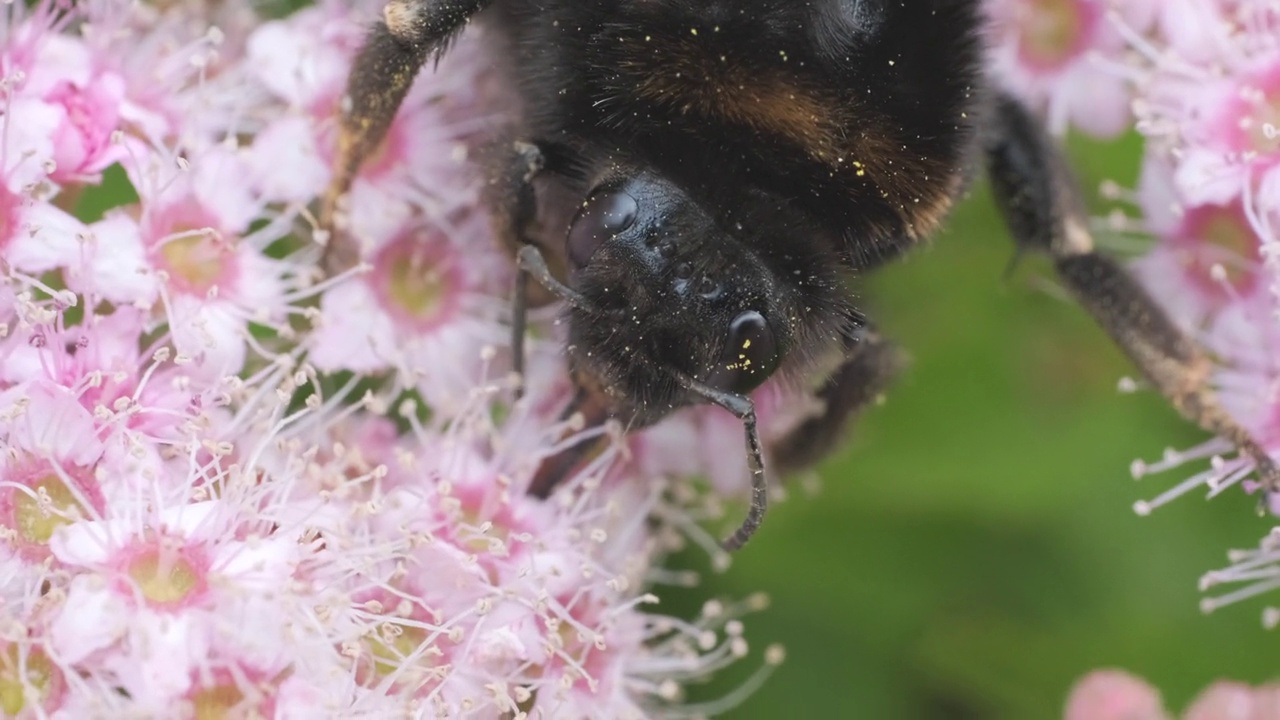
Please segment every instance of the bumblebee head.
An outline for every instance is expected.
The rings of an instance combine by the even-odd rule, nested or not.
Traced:
[[[678,186],[648,171],[601,182],[590,191],[564,236],[572,286],[585,301],[570,310],[570,359],[579,381],[605,389],[635,414],[662,414],[691,401],[680,382],[681,376],[726,393],[745,394],[755,389],[778,370],[794,341],[795,295],[736,228],[729,232]]]

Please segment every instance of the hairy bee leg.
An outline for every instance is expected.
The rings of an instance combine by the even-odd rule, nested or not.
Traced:
[[[374,25],[354,62],[342,102],[338,144],[338,156],[333,177],[322,201],[320,220],[322,227],[331,229],[338,203],[350,188],[360,165],[382,140],[419,70],[429,57],[443,52],[452,36],[459,31],[470,17],[488,4],[490,0],[390,0],[384,8],[382,18]]]
[[[905,363],[905,354],[871,327],[862,327],[846,339],[845,359],[818,391],[816,396],[825,404],[822,413],[806,420],[771,446],[770,458],[782,472],[798,470],[812,465],[822,459],[843,436],[850,422],[865,408],[876,402]]]
[[[503,241],[518,251],[529,244],[525,230],[536,214],[536,198],[532,181],[545,166],[545,158],[539,146],[533,143],[517,141],[511,144],[511,154],[500,176],[491,186],[490,190],[496,194],[495,206],[502,208],[495,213],[495,229]],[[524,394],[525,340],[529,302],[529,288],[530,272],[523,264],[517,263],[512,300],[512,366],[519,383],[514,391],[518,400]]]
[[[1047,253],[1053,259],[1057,273],[1080,304],[1085,307],[1149,380],[1183,416],[1208,431],[1225,438],[1255,461],[1258,476],[1268,491],[1280,491],[1280,469],[1258,442],[1222,408],[1209,384],[1213,365],[1206,351],[1180,329],[1138,282],[1116,261],[1096,251],[1079,187],[1059,149],[1021,103],[1003,96],[998,101],[986,147],[989,174],[998,204],[1019,248]]]

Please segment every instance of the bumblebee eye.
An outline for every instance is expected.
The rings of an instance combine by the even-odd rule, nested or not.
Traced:
[[[568,259],[577,270],[586,266],[596,251],[604,241],[624,231],[634,223],[638,213],[638,202],[629,194],[619,191],[605,191],[591,196],[583,205],[569,229],[566,240]]]
[[[767,320],[757,311],[746,311],[738,315],[730,324],[727,344],[723,355],[706,380],[706,384],[717,389],[738,393],[747,393],[759,386],[777,369],[780,360],[776,340]]]

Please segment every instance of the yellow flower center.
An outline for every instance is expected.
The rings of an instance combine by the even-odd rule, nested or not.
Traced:
[[[31,489],[36,493],[36,497],[24,492],[15,492],[14,510],[16,530],[22,539],[33,544],[47,544],[53,533],[58,527],[70,522],[67,515],[74,516],[76,512],[84,509],[76,497],[61,478],[54,474],[50,474],[36,481]]]
[[[1228,282],[1234,287],[1242,287],[1252,279],[1250,272],[1251,260],[1257,257],[1257,238],[1252,228],[1237,209],[1215,207],[1204,211],[1205,215],[1197,225],[1197,238],[1209,252],[1206,260],[1212,263],[1220,262]]]
[[[235,683],[224,683],[202,688],[194,692],[191,698],[195,719],[200,720],[224,720],[235,717],[244,717],[242,704],[245,700],[245,694]]]
[[[128,573],[146,600],[157,605],[170,605],[179,603],[188,598],[200,585],[200,571],[192,562],[176,549],[165,547],[147,549],[129,564]]]
[[[182,280],[189,290],[196,292],[207,291],[223,273],[226,254],[213,237],[199,229],[192,228],[184,236],[165,242],[159,251],[170,272]]]
[[[12,643],[0,653],[0,714],[6,717],[14,717],[27,708],[28,702],[35,706],[41,705],[49,696],[60,677],[60,671],[38,647],[30,647],[24,659],[18,645]]]
[[[1280,152],[1280,93],[1266,93],[1254,103],[1254,111],[1245,119],[1248,139],[1252,149],[1261,154],[1270,154]]]
[[[401,257],[399,262],[394,262],[389,269],[389,284],[388,289],[390,297],[409,315],[420,318],[428,316],[438,307],[440,300],[447,290],[444,273],[439,267],[426,266],[420,253],[407,253],[408,257]]]
[[[395,624],[383,626],[380,631],[369,638],[368,647],[373,659],[373,673],[380,678],[384,678],[396,672],[404,663],[406,658],[418,653],[420,645],[425,641],[427,634],[423,629]]]
[[[1037,64],[1052,67],[1062,65],[1076,55],[1083,44],[1083,37],[1088,28],[1087,10],[1080,0],[1030,0],[1027,5],[1022,26],[1022,48],[1025,56]]]

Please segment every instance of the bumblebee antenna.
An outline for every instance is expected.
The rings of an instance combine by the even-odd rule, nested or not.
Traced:
[[[681,373],[674,374],[682,386],[699,397],[732,413],[743,422],[752,490],[751,502],[746,516],[738,529],[720,544],[728,551],[740,549],[754,534],[761,524],[768,505],[768,486],[764,470],[764,463],[753,402],[744,395],[726,392],[710,387]]]
[[[520,272],[529,274],[548,290],[571,305],[588,313],[599,314],[599,311],[585,296],[560,282],[552,275],[540,251],[534,245],[523,245],[517,253],[517,265]]]

